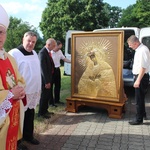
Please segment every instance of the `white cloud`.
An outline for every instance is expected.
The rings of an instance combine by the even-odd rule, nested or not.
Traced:
[[[30,12],[34,13],[34,15],[40,11],[40,13],[42,9],[43,11],[43,8],[42,8],[38,5],[33,4],[25,3],[23,7],[24,10],[22,10],[26,12]]]
[[[46,5],[46,0],[26,0],[24,3],[24,0],[18,0],[11,2],[8,0],[4,0],[6,1],[0,4],[6,9],[6,10],[9,16],[17,17],[15,18],[21,19],[25,22],[29,22],[29,24],[34,26],[37,27],[38,27],[39,23],[41,20],[42,11],[45,9]]]
[[[9,2],[6,4],[7,3],[2,3],[2,6],[7,10],[8,14],[14,14],[12,15],[21,13],[25,13],[29,14],[27,13],[31,12],[35,14],[42,11],[43,10],[43,6],[42,8],[41,6],[34,3],[26,3],[22,4],[21,2]]]
[[[6,10],[8,14],[16,14],[22,10],[23,9],[23,5],[22,7],[21,3],[17,2],[11,2],[7,3],[1,3],[2,5]]]

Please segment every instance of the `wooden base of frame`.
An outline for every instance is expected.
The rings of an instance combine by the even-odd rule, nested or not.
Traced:
[[[66,99],[67,103],[66,111],[70,112],[74,112],[74,113],[78,112],[79,107],[82,106],[88,106],[102,108],[106,109],[108,112],[108,116],[111,118],[121,119],[123,115],[123,113],[125,110],[125,103],[119,103],[111,102],[99,101],[95,101],[91,100],[93,101],[82,99],[76,98],[72,98],[70,97]]]

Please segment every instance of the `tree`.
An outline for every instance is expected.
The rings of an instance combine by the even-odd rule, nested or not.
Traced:
[[[134,12],[133,14],[133,12],[135,5],[130,5],[130,6],[123,10],[122,12],[122,16],[118,24],[118,27],[122,27],[122,26],[126,27],[130,27],[135,26],[136,28],[138,21],[136,17]]]
[[[20,19],[18,19],[14,17],[15,18],[11,17],[10,18],[10,24],[7,31],[7,39],[4,46],[6,50],[7,51],[12,50],[10,49],[15,48],[21,44],[22,44],[22,39],[25,32],[30,31],[34,31],[38,36],[39,37],[37,43],[35,47],[35,50],[37,50],[37,53],[43,46],[43,42],[36,29],[37,28],[33,28],[35,27],[29,25],[28,22],[24,22]]]
[[[140,28],[144,27],[148,27],[150,24],[150,16],[149,18],[150,14],[150,10],[149,12],[150,8],[150,1],[148,0],[137,0],[137,1],[136,5],[134,9],[134,13],[136,17],[138,20],[138,27]]]
[[[104,8],[107,15],[109,19],[108,26],[111,28],[117,27],[117,25],[122,15],[122,9],[120,7],[114,6],[113,7],[107,3],[106,2]]]
[[[132,5],[131,5],[124,10],[123,11],[122,18],[121,18],[119,23],[118,26],[133,26],[141,28],[144,27],[148,27],[150,24],[150,10],[149,12],[150,8],[150,1],[148,0],[137,0],[136,4]]]
[[[104,3],[102,3],[102,0],[48,0],[47,6],[43,12],[42,17],[42,19],[40,23],[40,28],[43,34],[45,39],[52,37],[60,40],[64,43],[66,31],[71,30],[80,30],[89,31],[93,30],[97,28],[103,28],[108,26],[108,21],[109,19],[104,9]]]

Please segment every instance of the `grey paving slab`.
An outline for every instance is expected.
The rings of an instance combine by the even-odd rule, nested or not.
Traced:
[[[30,150],[65,150],[150,150],[150,120],[145,120],[143,125],[133,126],[129,125],[128,122],[133,119],[135,115],[135,111],[134,92],[128,91],[128,100],[126,104],[126,112],[122,119],[115,119],[109,118],[106,110],[100,109],[90,108],[81,110],[77,113],[68,113],[62,118],[58,118],[55,123],[54,127],[43,133],[39,133],[39,137],[41,144],[37,146],[28,145]],[[146,96],[146,109],[148,118],[150,119],[150,87]]]

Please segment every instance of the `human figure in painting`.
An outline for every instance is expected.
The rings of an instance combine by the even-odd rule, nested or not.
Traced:
[[[78,93],[80,94],[87,95],[87,94],[94,97],[103,96],[115,97],[117,96],[116,83],[116,82],[113,70],[111,66],[103,59],[103,53],[98,49],[95,48],[91,50],[92,51],[86,53],[86,68],[79,81],[78,86]]]

